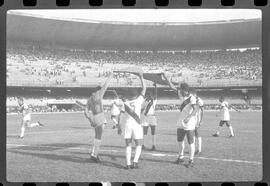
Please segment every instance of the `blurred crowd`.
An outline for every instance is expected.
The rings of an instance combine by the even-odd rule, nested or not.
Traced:
[[[224,82],[245,81],[249,82],[262,80],[262,55],[260,49],[248,49],[244,51],[237,50],[233,51],[222,50],[220,51],[193,51],[189,52],[183,51],[127,51],[97,50],[76,50],[60,48],[47,48],[36,46],[26,46],[13,46],[7,48],[7,78],[8,82],[50,83],[52,85],[59,85],[79,83],[96,84],[104,81],[107,76],[109,71],[131,66],[139,66],[143,67],[144,72],[163,72],[172,76],[175,81],[180,80],[202,84],[206,82]],[[113,83],[129,85],[133,85],[137,79],[127,74],[119,74],[114,76]]]

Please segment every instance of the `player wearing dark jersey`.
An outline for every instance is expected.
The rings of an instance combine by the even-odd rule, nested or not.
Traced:
[[[91,160],[98,163],[100,162],[100,160],[98,156],[99,149],[101,144],[101,140],[104,127],[105,123],[106,125],[106,120],[103,108],[103,97],[108,87],[109,83],[113,76],[113,75],[114,74],[110,73],[108,78],[105,83],[102,87],[97,87],[96,89],[91,95],[87,102],[87,104],[85,108],[85,113],[84,111],[85,116],[89,121],[90,122],[92,127],[94,127],[95,131],[95,136],[93,144],[93,146],[91,154]]]

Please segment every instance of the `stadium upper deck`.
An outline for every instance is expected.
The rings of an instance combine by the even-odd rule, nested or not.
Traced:
[[[205,49],[250,47],[261,45],[261,18],[244,19],[218,20],[198,22],[171,22],[137,22],[115,21],[75,19],[68,18],[50,17],[46,14],[31,14],[23,12],[9,11],[7,18],[7,40],[19,42],[33,42],[51,45],[62,45],[75,48],[94,48],[121,49],[160,50],[164,49],[177,50]],[[62,15],[61,13],[56,15]],[[199,20],[199,17],[195,19]]]

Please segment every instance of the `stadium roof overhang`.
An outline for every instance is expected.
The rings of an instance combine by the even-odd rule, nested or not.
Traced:
[[[21,42],[33,42],[51,45],[60,45],[68,47],[90,48],[131,49],[146,49],[155,50],[174,49],[178,50],[203,49],[229,48],[256,47],[261,45],[261,22],[259,19],[222,21],[195,23],[171,23],[167,24],[161,23],[134,23],[112,22],[88,22],[69,20],[59,20],[19,15],[8,15],[7,20],[7,40]]]

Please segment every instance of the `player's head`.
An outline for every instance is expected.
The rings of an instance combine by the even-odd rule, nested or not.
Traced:
[[[95,95],[101,88],[101,86],[97,86],[93,88],[92,96],[93,95]]]
[[[190,88],[189,93],[190,91],[190,94],[194,95],[192,96],[197,96],[197,93],[195,89],[194,88]]]
[[[130,100],[136,98],[138,95],[138,89],[129,87],[125,87],[127,88],[122,88],[121,91],[122,96],[125,100],[126,99]]]
[[[153,99],[153,95],[152,92],[147,92],[146,97],[146,99]]]
[[[24,101],[22,97],[18,97],[17,100],[18,104],[21,105],[22,105]]]
[[[180,88],[180,92],[183,97],[188,96],[190,93],[190,88],[188,84],[186,83],[181,83],[179,87]]]
[[[224,96],[220,96],[219,99],[220,102],[223,102],[225,100]]]

